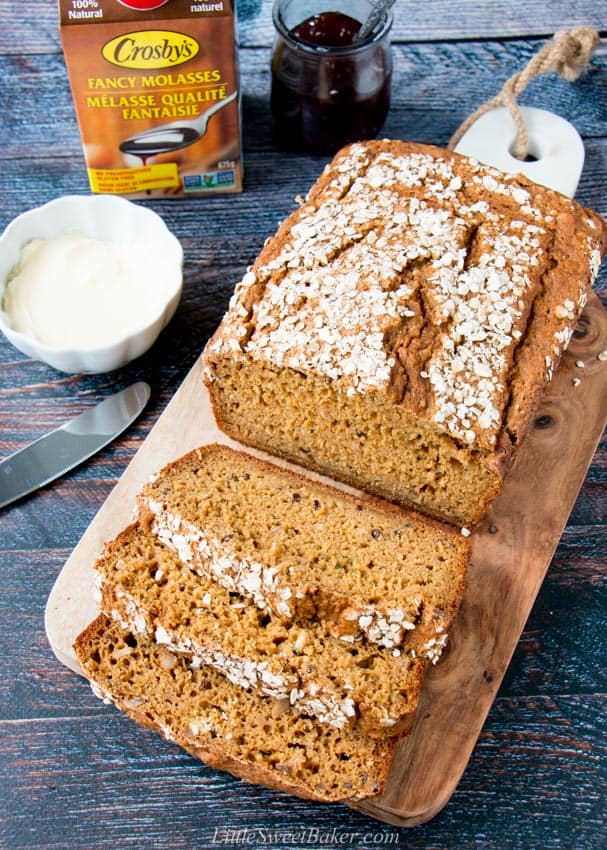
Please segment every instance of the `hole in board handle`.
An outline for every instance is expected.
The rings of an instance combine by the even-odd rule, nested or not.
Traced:
[[[514,155],[514,150],[517,139],[513,139],[508,149],[508,151],[512,158],[519,162],[536,162],[542,159],[542,154],[540,148],[535,139],[529,137],[528,144],[528,151],[526,157],[522,160]]]

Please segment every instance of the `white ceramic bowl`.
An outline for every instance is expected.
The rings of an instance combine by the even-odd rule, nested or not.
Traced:
[[[58,370],[69,373],[101,373],[119,368],[147,351],[174,314],[181,296],[183,255],[181,244],[168,229],[161,217],[151,210],[120,197],[108,195],[64,196],[22,214],[12,221],[0,237],[0,307],[2,307],[7,278],[19,259],[22,247],[33,238],[51,239],[69,231],[78,231],[89,237],[106,241],[144,240],[157,247],[162,246],[163,255],[169,259],[170,272],[163,284],[163,307],[154,318],[143,325],[133,316],[132,331],[112,344],[91,348],[58,348],[47,345],[30,336],[12,329],[7,313],[0,309],[0,329],[14,346],[29,356],[47,363]]]

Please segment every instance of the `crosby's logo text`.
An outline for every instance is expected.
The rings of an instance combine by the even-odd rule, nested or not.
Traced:
[[[171,67],[181,64],[193,58],[199,53],[200,45],[194,38],[181,33],[159,30],[148,30],[123,34],[107,42],[102,49],[102,55],[109,62],[120,67],[136,69],[153,69]]]

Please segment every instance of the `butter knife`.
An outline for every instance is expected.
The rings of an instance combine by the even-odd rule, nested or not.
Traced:
[[[0,509],[29,494],[79,465],[107,445],[127,428],[139,415],[145,407],[150,397],[150,386],[144,382],[138,382],[113,395],[22,449],[10,455],[0,462]]]

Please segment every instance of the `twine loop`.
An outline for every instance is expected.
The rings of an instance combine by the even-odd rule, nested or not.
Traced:
[[[528,156],[528,132],[516,99],[533,78],[553,71],[571,83],[575,81],[585,69],[599,43],[599,36],[596,30],[589,27],[579,27],[568,31],[557,32],[531,59],[525,68],[508,79],[498,94],[483,104],[463,122],[453,135],[448,145],[448,149],[453,149],[472,124],[480,117],[492,109],[502,106],[508,108],[516,127],[516,138],[512,153],[516,158],[523,160]]]

